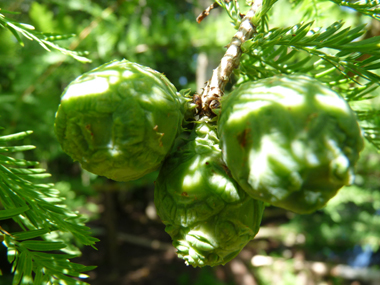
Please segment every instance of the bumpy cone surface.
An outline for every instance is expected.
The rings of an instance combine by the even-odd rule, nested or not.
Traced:
[[[171,148],[176,137],[180,131],[184,110],[184,103],[174,87],[165,76],[154,70],[125,60],[105,64],[79,77],[68,85],[62,96],[60,105],[56,114],[55,131],[63,150],[75,160],[80,162],[83,168],[93,173],[107,177],[117,181],[127,181],[137,179],[157,169]]]
[[[355,115],[343,98],[316,80],[305,76],[277,76],[243,84],[222,100],[222,107],[218,124],[218,131],[223,158],[235,179],[250,196],[297,213],[310,213],[324,206],[337,192],[342,186],[352,183],[354,176],[353,169],[364,143]]]
[[[195,267],[212,266],[224,264],[236,256],[242,249],[258,232],[264,208],[263,203],[248,196],[237,184],[232,178],[226,166],[224,165],[215,132],[210,125],[203,123],[196,127],[190,140],[166,159],[155,185],[155,203],[158,214],[166,226],[166,232],[170,234],[179,257],[184,259],[187,264]]]

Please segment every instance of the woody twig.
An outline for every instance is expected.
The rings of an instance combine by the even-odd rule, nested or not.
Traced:
[[[220,7],[218,3],[216,2],[215,2],[212,4],[207,8],[198,16],[196,20],[198,22],[196,23],[201,23],[201,21],[209,15],[210,11],[216,8]]]
[[[238,67],[242,53],[241,46],[244,42],[251,38],[256,31],[256,27],[251,22],[252,18],[259,12],[262,6],[262,0],[257,0],[252,4],[251,8],[242,20],[241,25],[229,44],[226,52],[217,68],[213,70],[213,74],[210,80],[206,84],[201,95],[194,96],[194,101],[198,107],[198,116],[200,117],[207,116],[211,118],[215,116],[214,112],[211,110],[218,108],[220,105],[220,98],[223,96],[225,87],[229,80],[234,69]]]

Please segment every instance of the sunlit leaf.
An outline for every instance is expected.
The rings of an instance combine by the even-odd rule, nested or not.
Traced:
[[[24,241],[20,242],[20,246],[26,247],[26,248],[30,250],[41,251],[49,251],[58,250],[63,248],[67,246],[64,243],[60,242],[37,241],[31,240],[26,240],[28,241]]]
[[[8,219],[23,213],[29,209],[29,207],[25,205],[25,206],[12,209],[2,210],[0,210],[0,220]]]

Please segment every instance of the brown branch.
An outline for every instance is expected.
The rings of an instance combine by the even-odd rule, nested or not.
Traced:
[[[126,242],[135,245],[145,247],[150,249],[157,250],[169,251],[174,253],[175,252],[175,248],[169,243],[160,241],[156,239],[151,239],[133,235],[125,233],[118,233],[117,237],[119,241]]]
[[[210,11],[216,8],[220,7],[220,5],[216,2],[215,2],[212,4],[201,13],[196,19],[197,23],[201,23],[201,21],[209,15]]]
[[[251,20],[261,8],[262,4],[262,0],[255,0],[251,8],[242,20],[241,25],[228,46],[228,48],[219,65],[213,72],[211,79],[207,83],[201,95],[201,103],[200,117],[205,116],[211,117],[215,116],[212,110],[218,108],[220,99],[223,95],[225,87],[229,80],[233,70],[239,66],[240,58],[242,53],[241,46],[244,42],[251,38],[256,31],[256,28],[252,25]]]

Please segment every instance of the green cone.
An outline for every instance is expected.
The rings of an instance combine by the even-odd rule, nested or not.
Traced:
[[[231,177],[229,171],[223,162],[215,131],[211,125],[202,123],[197,125],[188,142],[177,149],[165,162],[161,169],[155,185],[155,203],[158,214],[166,227],[166,231],[171,236],[179,257],[184,259],[187,264],[196,267],[223,265],[236,256],[242,249],[258,232],[264,208],[263,203],[249,197]]]
[[[354,113],[343,98],[316,80],[305,76],[290,75],[292,76],[278,76],[244,84],[222,99],[218,130],[223,157],[234,178],[246,192],[252,197],[298,213],[310,213],[324,206],[337,192],[343,186],[352,183],[354,178],[354,166],[364,145],[362,134]]]
[[[68,85],[62,96],[60,105],[56,114],[55,125],[55,131],[63,150],[75,160],[80,162],[83,168],[93,173],[104,176],[117,181],[127,181],[137,179],[159,168],[163,160],[171,148],[176,137],[180,133],[185,107],[185,102],[173,86],[165,76],[154,70],[126,60],[110,62],[80,76]]]

